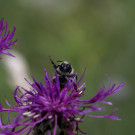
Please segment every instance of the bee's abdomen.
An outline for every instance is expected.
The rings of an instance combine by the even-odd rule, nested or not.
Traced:
[[[67,82],[67,78],[66,80],[65,76],[60,76],[59,79],[60,83],[60,87],[63,88],[64,88],[64,87]]]

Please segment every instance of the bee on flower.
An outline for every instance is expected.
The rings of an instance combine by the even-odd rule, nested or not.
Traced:
[[[111,85],[109,78],[109,86],[107,89],[105,86],[100,88],[96,95],[92,98],[88,100],[79,99],[84,96],[86,86],[84,82],[81,86],[80,84],[83,78],[85,71],[80,79],[76,82],[77,73],[72,77],[72,81],[68,78],[66,78],[66,83],[61,88],[61,82],[60,77],[56,71],[53,80],[50,76],[49,77],[45,69],[44,83],[38,82],[34,77],[32,82],[27,81],[31,87],[30,90],[23,88],[17,87],[14,92],[14,98],[17,104],[16,106],[10,105],[6,98],[6,102],[9,108],[7,109],[0,105],[0,112],[4,112],[7,111],[10,117],[10,112],[16,112],[15,116],[11,119],[9,118],[9,123],[5,125],[2,121],[2,113],[0,120],[0,127],[2,132],[0,135],[19,135],[23,133],[27,135],[78,135],[79,132],[85,134],[79,127],[79,123],[83,122],[83,117],[86,116],[98,118],[107,118],[115,120],[121,120],[119,117],[114,115],[118,109],[115,109],[112,113],[108,115],[100,116],[90,115],[91,112],[96,111],[102,111],[106,109],[96,104],[97,103],[106,104],[111,105],[111,102],[103,101],[106,97],[115,93],[121,89],[124,83],[122,83],[116,87],[115,84]]]

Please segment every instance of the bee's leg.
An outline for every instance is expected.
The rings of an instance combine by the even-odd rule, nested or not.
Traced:
[[[78,78],[76,74],[76,83]]]
[[[77,75],[73,74],[66,76],[69,77],[75,77],[76,75],[76,83],[77,81]]]
[[[56,73],[60,76],[61,76],[61,72],[60,74],[59,71],[56,70]],[[58,64],[57,68],[59,66]]]
[[[75,77],[76,81],[74,84],[74,89],[77,90],[77,75],[73,74],[66,76],[69,77]],[[71,80],[72,82],[72,79]]]
[[[55,70],[57,67],[55,63],[54,63],[50,56],[49,57],[51,62]]]

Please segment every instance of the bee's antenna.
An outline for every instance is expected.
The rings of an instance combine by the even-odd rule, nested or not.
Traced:
[[[56,61],[59,62],[64,62],[62,61]]]
[[[55,63],[53,61],[49,55],[49,58],[51,62],[52,63],[54,68],[56,69],[57,67]]]

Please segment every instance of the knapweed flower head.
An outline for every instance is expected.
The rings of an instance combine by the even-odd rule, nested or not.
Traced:
[[[7,49],[11,49],[10,46],[13,45],[17,44],[17,40],[13,41],[13,39],[16,28],[14,27],[12,32],[10,33],[11,32],[7,30],[8,26],[7,25],[7,21],[5,25],[4,24],[4,19],[1,19],[0,24],[0,53],[5,54],[10,56],[14,56],[12,54],[7,51]]]
[[[5,107],[0,106],[0,110],[3,114],[7,110],[9,118],[11,112],[16,112],[15,117],[12,117],[12,119],[8,118],[9,123],[5,125],[2,121],[2,115],[1,113],[0,126],[2,132],[0,135],[18,135],[24,133],[34,135],[42,134],[51,135],[78,135],[78,131],[79,132],[86,134],[80,130],[78,124],[83,121],[83,117],[86,116],[98,118],[107,118],[115,120],[120,120],[120,118],[114,115],[118,109],[115,109],[112,113],[108,115],[100,116],[90,115],[91,112],[96,111],[103,111],[106,109],[96,104],[97,103],[112,105],[112,103],[104,101],[105,98],[110,95],[115,93],[121,89],[123,85],[123,83],[116,87],[115,83],[112,86],[109,78],[109,85],[108,89],[106,86],[100,88],[97,94],[93,98],[86,100],[79,99],[84,96],[84,91],[87,89],[84,82],[81,86],[80,84],[84,75],[84,73],[78,82],[76,79],[77,74],[71,79],[69,78],[63,89],[60,88],[60,83],[59,78],[55,72],[55,81],[48,76],[46,70],[44,79],[45,83],[38,82],[33,78],[34,83],[28,82],[31,87],[29,91],[24,88],[17,87],[14,92],[14,98],[17,104],[16,106],[10,105],[6,99],[6,102],[9,107],[8,109],[4,108]]]

